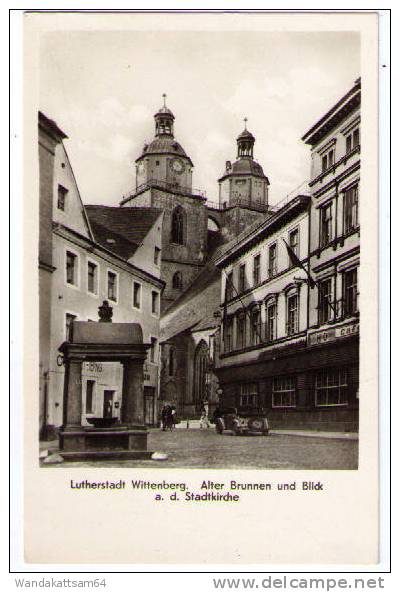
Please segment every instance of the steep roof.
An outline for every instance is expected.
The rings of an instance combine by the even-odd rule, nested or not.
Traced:
[[[108,249],[124,259],[128,259],[133,255],[162,212],[160,209],[144,207],[133,208],[131,207],[114,207],[108,206],[86,205],[85,208],[87,212],[95,240]]]
[[[165,341],[187,330],[199,330],[218,326],[219,320],[214,317],[214,312],[219,309],[220,303],[220,282],[221,272],[217,269],[212,261],[210,261],[179,300],[177,301],[166,311],[161,320],[161,329],[160,340]]]

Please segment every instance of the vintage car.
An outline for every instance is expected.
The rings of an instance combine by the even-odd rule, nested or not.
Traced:
[[[216,430],[219,434],[228,433],[236,435],[245,435],[249,436],[258,435],[262,435],[267,436],[269,432],[269,423],[264,409],[260,408],[244,408],[238,413],[237,409],[232,407],[218,408],[213,416],[213,423],[215,423]]]

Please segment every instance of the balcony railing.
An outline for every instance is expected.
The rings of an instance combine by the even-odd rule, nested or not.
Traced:
[[[150,188],[155,188],[169,191],[183,195],[193,195],[202,197],[206,199],[206,191],[204,190],[193,188],[186,186],[182,186],[177,183],[171,183],[157,179],[149,179],[144,183],[136,187],[126,194],[123,195],[123,201],[133,198],[140,193]]]
[[[225,210],[229,208],[241,206],[255,209],[260,211],[267,212],[270,210],[270,207],[261,202],[261,200],[239,200],[232,203],[224,202],[222,203],[214,202],[207,200],[206,204],[208,208],[212,209],[221,210]]]

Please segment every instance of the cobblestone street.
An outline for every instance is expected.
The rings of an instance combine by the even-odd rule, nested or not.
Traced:
[[[191,429],[179,429],[169,432],[153,429],[149,432],[148,449],[168,453],[168,461],[143,460],[84,462],[75,462],[69,466],[101,466],[158,468],[162,469],[175,468],[209,468],[242,469],[246,468],[275,469],[357,469],[358,441],[317,437],[307,437],[282,434],[272,434],[267,437],[240,437],[228,435],[219,435],[211,428],[207,430]],[[56,466],[65,467],[65,463]]]

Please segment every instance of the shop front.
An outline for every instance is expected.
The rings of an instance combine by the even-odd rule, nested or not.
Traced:
[[[222,405],[236,407],[243,412],[246,407],[259,407],[266,410],[272,428],[283,428],[312,429],[330,431],[358,431],[359,385],[359,343],[357,330],[349,325],[345,328],[334,328],[335,333],[328,336],[315,332],[307,336],[307,340],[301,343],[268,351],[260,352],[257,360],[246,363],[227,365],[216,369],[222,391],[220,398]]]

